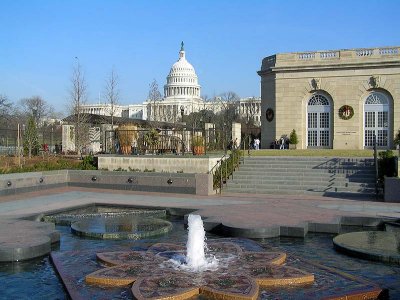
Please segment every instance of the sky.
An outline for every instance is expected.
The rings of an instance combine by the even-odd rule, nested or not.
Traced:
[[[156,79],[162,93],[166,78],[173,63],[177,61],[181,40],[185,43],[186,58],[194,66],[202,89],[200,94],[212,97],[231,90],[241,97],[260,96],[260,78],[257,74],[263,58],[277,53],[377,47],[384,46],[400,46],[400,0],[337,0],[333,1],[255,0],[171,1],[95,0],[0,0],[0,94],[7,96],[10,101],[16,103],[23,98],[40,96],[59,112],[64,112],[70,102],[69,97],[73,67],[79,62],[82,68],[88,88],[88,103],[104,102],[105,83],[113,68],[119,77],[120,105],[141,103],[147,99],[151,82]]]

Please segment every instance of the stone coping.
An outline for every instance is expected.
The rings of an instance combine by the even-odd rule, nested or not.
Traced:
[[[393,232],[379,231],[374,231],[354,232],[338,235],[333,240],[334,246],[337,250],[356,257],[372,260],[390,263],[400,264],[400,229],[397,234]]]
[[[54,243],[59,242],[60,238],[59,232],[55,230],[54,224],[18,219],[0,219],[0,262],[18,261],[31,259],[33,258],[42,256],[50,253],[51,249],[51,244]]]

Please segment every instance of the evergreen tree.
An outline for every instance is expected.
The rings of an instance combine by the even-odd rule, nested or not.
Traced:
[[[37,131],[35,119],[32,115],[31,117],[29,117],[24,137],[24,148],[27,153],[28,153],[28,157],[31,158],[32,154],[37,156],[39,149],[38,133]]]

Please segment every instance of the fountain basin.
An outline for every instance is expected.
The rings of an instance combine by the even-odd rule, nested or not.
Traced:
[[[71,224],[71,231],[75,234],[79,236],[97,239],[131,239],[135,240],[164,234],[168,232],[172,229],[172,224],[165,220],[150,218],[131,218],[118,216],[120,217],[104,217],[87,219],[75,222]]]
[[[166,210],[148,209],[136,209],[124,207],[114,207],[98,205],[91,205],[91,206],[74,209],[67,212],[59,213],[45,216],[41,219],[46,222],[54,223],[57,225],[61,225],[70,226],[73,222],[80,221],[86,219],[106,217],[145,217],[162,218],[166,217]]]
[[[333,239],[333,243],[336,250],[361,258],[377,261],[380,261],[390,263],[400,264],[400,241],[397,235],[393,232],[379,231],[366,231],[364,232],[355,232],[338,235]]]

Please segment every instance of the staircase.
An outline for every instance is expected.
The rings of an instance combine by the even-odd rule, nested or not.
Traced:
[[[267,194],[293,194],[320,195],[332,197],[347,198],[375,199],[375,168],[373,158],[339,158],[317,157],[245,157],[239,168],[227,182],[223,189],[223,193],[244,193]]]

